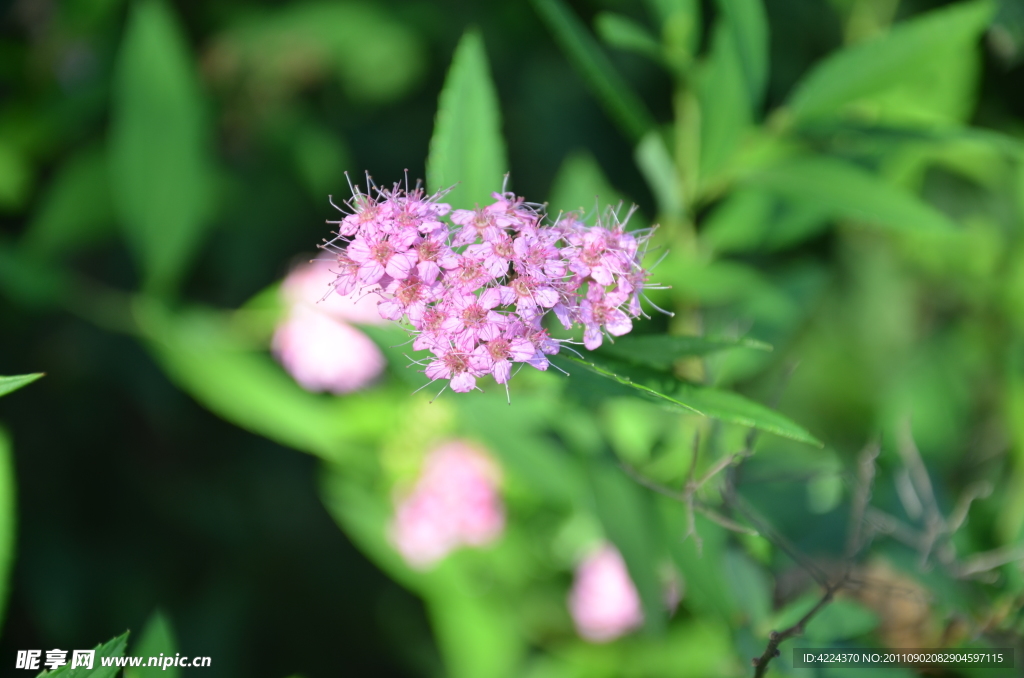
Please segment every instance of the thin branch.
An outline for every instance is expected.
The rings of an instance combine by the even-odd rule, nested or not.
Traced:
[[[825,593],[815,606],[809,611],[796,623],[783,631],[771,631],[769,641],[763,654],[759,657],[754,657],[751,662],[755,669],[754,678],[761,678],[766,674],[769,663],[774,658],[780,655],[779,645],[787,639],[802,634],[807,623],[833,600],[835,594],[845,583],[845,577],[839,581],[826,587]]]
[[[881,449],[879,440],[875,440],[863,449],[859,456],[858,467],[858,481],[853,499],[845,553],[847,560],[851,561],[867,542],[864,538],[864,532],[863,528],[865,513],[871,498],[871,491],[875,475],[875,462]]]

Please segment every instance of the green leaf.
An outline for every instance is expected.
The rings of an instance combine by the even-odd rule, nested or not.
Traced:
[[[382,103],[391,101],[408,91],[420,79],[428,64],[421,33],[400,20],[387,6],[369,3],[319,1],[282,3],[265,12],[249,6],[240,20],[233,18],[227,30],[220,33],[211,52],[231,54],[233,63],[225,69],[224,78],[242,76],[252,82],[258,82],[270,96],[290,97],[306,87],[311,78],[318,78],[333,71],[347,96],[359,102]],[[302,45],[301,58],[296,58],[296,45]]]
[[[732,26],[727,21],[721,20],[715,26],[709,56],[699,71],[696,86],[700,107],[700,173],[702,177],[715,174],[725,168],[753,120],[749,88]]]
[[[185,38],[170,9],[160,0],[143,0],[133,6],[119,56],[115,81],[110,145],[114,203],[119,219],[144,275],[145,287],[164,294],[175,286],[199,243],[210,215],[212,174],[207,154],[209,139],[202,100]]]
[[[458,554],[453,554],[426,571],[410,569],[387,538],[393,508],[381,492],[370,492],[354,482],[346,468],[336,464],[329,464],[321,486],[321,494],[326,508],[350,538],[391,577],[418,593],[425,599],[448,675],[458,678],[472,678],[485,675],[499,677],[514,675],[519,656],[522,652],[522,637],[515,625],[515,618],[500,590],[488,579],[487,585],[481,586],[471,572],[460,566]]]
[[[654,126],[653,118],[639,97],[616,71],[600,47],[575,15],[562,0],[533,0],[534,7],[555,38],[608,113],[632,141],[637,142]]]
[[[445,200],[454,207],[468,209],[491,202],[491,193],[501,189],[504,176],[509,170],[501,127],[499,102],[490,74],[483,41],[478,31],[468,31],[461,40],[455,52],[441,95],[426,168],[428,188],[433,191],[454,187]]]
[[[956,228],[955,223],[945,215],[916,197],[851,164],[840,160],[823,157],[793,159],[774,166],[749,178],[747,185],[763,188],[790,199],[820,208],[834,217],[866,222],[898,232],[933,231],[948,231]]]
[[[564,160],[555,177],[549,198],[549,214],[556,215],[561,212],[581,211],[585,214],[596,208],[600,209],[601,205],[614,205],[624,202],[622,195],[612,187],[593,154],[587,150],[580,150],[572,153]]]
[[[33,382],[42,377],[45,373],[35,373],[30,374],[11,376],[0,376],[0,396],[5,395]]]
[[[718,0],[717,4],[728,26],[738,54],[750,105],[755,110],[760,107],[768,83],[769,65],[769,29],[767,17],[762,0]]]
[[[133,648],[133,657],[174,657],[178,650],[175,636],[169,620],[160,612],[156,611],[151,616],[140,634],[139,639]],[[124,672],[124,678],[179,678],[181,674],[181,667],[169,666],[165,668],[161,666],[127,667]]]
[[[32,171],[27,161],[15,146],[5,141],[0,141],[0,211],[12,211],[20,209],[28,196],[32,181]]]
[[[721,337],[687,336],[662,335],[625,336],[618,338],[612,343],[602,345],[600,353],[624,360],[664,370],[670,369],[675,361],[682,357],[695,356],[704,356],[718,351],[735,348],[744,348],[771,351],[772,347],[768,344],[753,339],[745,338],[733,339]]]
[[[22,240],[22,246],[30,253],[45,256],[75,253],[110,234],[114,229],[114,218],[106,154],[100,148],[91,148],[75,155],[60,167],[55,177],[43,196],[40,208],[36,212]]]
[[[811,641],[828,642],[858,637],[871,631],[878,625],[879,620],[876,614],[855,601],[844,599],[836,599],[829,603],[806,624],[804,635]],[[786,628],[796,623],[820,601],[821,593],[806,593],[788,604],[776,613],[772,621],[773,628]]]
[[[567,371],[579,367],[633,390],[635,395],[727,422],[749,427],[822,447],[821,442],[804,429],[777,412],[735,393],[693,385],[680,383],[671,395],[637,382],[623,370],[614,370],[579,358],[563,355],[551,357],[552,362]]]
[[[119,658],[124,656],[129,632],[126,632],[114,638],[106,643],[96,646],[92,670],[81,666],[71,669],[71,652],[68,657],[68,663],[53,671],[45,671],[39,674],[39,678],[45,677],[50,678],[113,678],[120,672],[121,667],[116,665],[104,667],[102,658]]]
[[[595,29],[597,33],[608,45],[627,51],[638,53],[659,61],[661,57],[661,47],[657,40],[642,26],[631,19],[620,14],[609,12],[600,12],[595,19]]]
[[[701,35],[701,4],[699,0],[647,0],[649,8],[660,26],[666,61],[680,74],[684,74],[690,65],[699,46]]]
[[[735,549],[729,549],[725,552],[723,574],[727,582],[729,590],[735,602],[735,606],[745,614],[750,625],[756,629],[766,622],[770,614],[772,603],[771,585],[765,572],[748,557]]]
[[[842,50],[819,63],[796,88],[789,101],[789,109],[799,120],[831,113],[848,103],[883,91],[917,77],[920,71],[928,68],[934,54],[951,44],[967,44],[976,41],[991,19],[995,7],[990,0],[976,0],[952,5],[895,25],[887,34]]]
[[[598,515],[609,538],[621,552],[631,578],[636,586],[643,604],[645,627],[656,632],[663,630],[666,622],[664,598],[661,580],[657,569],[663,555],[659,550],[657,515],[652,504],[653,496],[614,465],[593,456],[587,457],[589,477]]]
[[[10,438],[4,429],[0,428],[0,623],[2,623],[10,590],[10,577],[15,558],[17,521],[16,482],[12,446]]]
[[[306,392],[263,351],[247,345],[235,337],[223,314],[195,309],[174,315],[154,302],[139,302],[135,309],[136,321],[152,353],[172,381],[217,415],[245,429],[301,451],[336,460],[357,449],[360,443],[378,438],[388,425],[389,397],[381,394],[365,393],[359,398],[334,398]]]
[[[517,670],[520,656],[525,650],[513,610],[493,592],[489,595],[470,586],[465,577],[452,577],[445,587],[432,595],[428,600],[429,613],[448,675],[452,678],[478,678],[485,675],[500,678],[521,675]]]
[[[584,493],[585,483],[579,465],[576,460],[564,454],[550,438],[548,424],[553,412],[559,411],[560,403],[553,398],[545,398],[539,395],[528,396],[524,394],[514,396],[513,406],[509,406],[504,393],[493,392],[484,394],[476,394],[471,398],[459,398],[456,403],[465,433],[480,439],[499,456],[503,467],[526,481],[531,489],[553,504],[572,506]]]
[[[700,239],[714,255],[719,255],[732,252],[749,252],[758,250],[765,242],[771,227],[771,215],[776,201],[770,193],[763,190],[741,188],[730,193],[728,197],[714,209],[704,222],[700,234]]]
[[[657,201],[660,214],[666,217],[680,217],[684,208],[681,182],[674,162],[660,134],[653,130],[644,136],[636,148],[635,157],[637,165],[643,174]]]

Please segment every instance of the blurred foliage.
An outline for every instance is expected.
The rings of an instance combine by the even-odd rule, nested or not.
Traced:
[[[18,553],[3,648],[86,646],[149,618],[133,653],[212,655],[211,675],[336,675],[340,664],[358,675],[557,676],[748,676],[771,631],[796,623],[821,597],[813,572],[857,580],[807,625],[801,647],[903,647],[1018,646],[1024,633],[1024,313],[1024,134],[1021,77],[1024,13],[1014,0],[617,1],[502,3],[391,2],[209,3],[19,0],[9,9],[0,39],[0,300],[2,373],[46,369],[48,380],[0,403],[8,433],[0,435],[0,605],[6,596],[17,514]],[[273,359],[267,347],[284,310],[277,284],[293,257],[307,257],[346,194],[346,171],[354,183],[424,180],[458,207],[471,207],[507,184],[555,213],[637,202],[632,228],[657,223],[654,303],[663,308],[631,335],[582,358],[558,357],[565,375],[524,370],[511,381],[511,405],[499,390],[429,399],[397,328],[364,328],[389,359],[388,374],[369,390],[341,397],[307,393]],[[388,540],[396,496],[416,477],[431,447],[455,437],[478,441],[500,461],[509,525],[491,548],[457,550],[432,570],[411,569]],[[589,644],[577,636],[565,602],[573,567],[602,538],[619,548],[644,605],[645,629],[607,644]],[[849,553],[850,518],[882,528],[862,550]],[[880,444],[871,488],[864,488],[858,453],[872,439]],[[679,582],[682,599],[671,615],[664,606],[665,581]],[[772,673],[812,675],[790,667],[785,645]],[[36,377],[0,377],[0,396]],[[1000,674],[992,669],[956,669],[963,676]],[[102,649],[123,654],[124,635]]]

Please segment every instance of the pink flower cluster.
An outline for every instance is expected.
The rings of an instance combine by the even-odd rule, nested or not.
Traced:
[[[341,394],[357,390],[371,383],[385,368],[384,357],[376,345],[362,332],[348,323],[377,324],[382,322],[372,298],[344,298],[332,293],[333,275],[329,269],[330,261],[315,260],[292,270],[281,285],[281,296],[287,308],[285,319],[276,327],[272,343],[274,354],[293,378],[305,389],[313,392],[326,391]]]
[[[326,245],[337,255],[336,289],[343,294],[366,289],[381,295],[377,308],[384,319],[406,320],[414,336],[413,349],[427,349],[433,354],[424,371],[433,380],[448,379],[453,392],[468,392],[476,387],[476,378],[490,374],[500,384],[508,383],[514,363],[524,363],[546,371],[550,355],[560,352],[560,344],[543,326],[543,318],[551,311],[566,329],[582,324],[584,346],[592,350],[601,345],[604,333],[619,337],[632,329],[632,319],[641,315],[640,298],[650,273],[641,266],[649,231],[629,233],[611,210],[603,223],[587,227],[575,213],[560,216],[553,224],[546,223],[540,206],[528,204],[511,193],[494,193],[494,203],[472,210],[453,210],[440,200],[444,193],[426,196],[420,188],[409,190],[396,185],[392,190],[376,189],[367,194],[355,187],[343,220],[329,222],[338,226],[337,237]]]
[[[629,575],[623,558],[615,546],[605,543],[589,554],[577,567],[573,586],[569,595],[569,609],[578,632],[584,638],[592,642],[608,642],[642,625],[644,618],[639,594]]]
[[[499,475],[498,468],[484,452],[464,441],[452,441],[433,450],[426,459],[423,471],[411,493],[400,500],[390,531],[391,540],[408,564],[421,570],[437,562],[454,549],[462,545],[481,546],[492,542],[500,535],[505,525],[504,507],[497,489]]]

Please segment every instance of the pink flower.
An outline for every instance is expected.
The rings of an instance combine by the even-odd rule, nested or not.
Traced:
[[[513,335],[510,338],[502,336],[478,345],[471,355],[470,359],[473,366],[483,373],[493,375],[496,382],[504,385],[510,379],[512,362],[527,362],[534,358],[538,350],[527,339]]]
[[[364,387],[376,379],[385,366],[385,360],[377,346],[362,332],[327,315],[302,305],[296,305],[290,311],[286,320],[277,327],[271,344],[277,358],[297,382],[307,390],[316,392],[327,391],[337,394],[347,393]]]
[[[548,356],[558,352],[560,344],[544,332],[544,318],[551,312],[566,329],[584,324],[584,345],[591,350],[601,345],[604,332],[616,337],[632,330],[631,317],[641,316],[640,297],[644,289],[650,289],[641,261],[650,232],[629,232],[612,209],[594,226],[585,225],[575,213],[562,215],[552,224],[545,224],[541,206],[528,204],[510,192],[494,193],[494,203],[471,210],[455,210],[445,222],[450,206],[440,202],[443,192],[426,196],[418,185],[412,190],[406,185],[364,193],[354,186],[348,214],[338,224],[337,238],[323,246],[337,257],[335,288],[345,294],[369,289],[382,297],[376,309],[382,318],[407,323],[414,337],[413,349],[433,352],[424,369],[429,378],[451,380],[452,391],[473,391],[478,377],[490,373],[499,384],[508,382],[513,362],[524,362],[544,371],[549,366]]]
[[[472,365],[469,352],[464,349],[452,346],[431,346],[431,350],[435,355],[435,359],[426,366],[425,373],[431,380],[444,379],[450,380],[451,389],[455,392],[467,392],[476,388],[476,378],[481,376],[485,373]]]
[[[483,546],[496,540],[505,527],[504,507],[498,492],[499,471],[486,453],[466,442],[452,441],[437,448],[428,455],[421,475],[412,491],[398,502],[395,517],[390,527],[390,536],[398,551],[411,566],[421,569],[429,567],[460,546]]]
[[[643,614],[639,595],[628,573],[625,563],[618,550],[610,544],[605,544],[584,558],[577,568],[573,585],[569,595],[568,606],[578,633],[588,641],[600,643],[613,640],[641,626],[643,622]]]
[[[628,315],[617,307],[627,302],[627,295],[616,290],[607,293],[601,288],[592,288],[585,299],[580,303],[580,318],[585,327],[584,338],[584,345],[589,350],[594,350],[602,344],[603,339],[601,331],[602,327],[614,336],[620,336],[629,332],[632,328],[632,323]]]
[[[451,294],[447,299],[447,306],[449,317],[442,325],[442,329],[447,332],[454,342],[465,348],[471,349],[479,341],[489,341],[498,338],[504,324],[504,318],[492,309],[500,304],[501,294],[497,288],[489,288],[478,297],[471,294]]]
[[[338,320],[357,324],[378,325],[384,322],[377,310],[378,297],[371,293],[343,293],[335,286],[338,279],[334,262],[322,258],[299,265],[291,271],[281,284],[281,296],[288,306],[305,305],[312,307]]]

